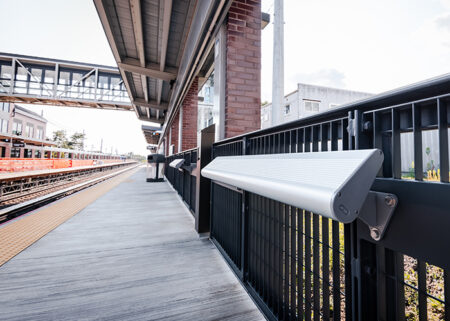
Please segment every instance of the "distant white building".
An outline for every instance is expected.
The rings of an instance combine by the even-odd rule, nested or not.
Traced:
[[[296,90],[284,97],[284,104],[279,114],[281,119],[272,123],[272,104],[263,105],[261,112],[261,128],[265,128],[302,118],[325,111],[343,104],[362,99],[372,96],[372,94],[368,93],[311,85],[298,83]]]

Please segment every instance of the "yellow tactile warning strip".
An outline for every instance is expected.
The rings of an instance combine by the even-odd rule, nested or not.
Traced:
[[[127,179],[139,169],[135,168],[77,193],[62,199],[28,216],[23,217],[0,228],[0,266],[1,266],[15,256],[41,238],[79,212],[107,192]]]

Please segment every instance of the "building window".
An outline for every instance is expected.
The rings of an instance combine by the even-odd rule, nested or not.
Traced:
[[[318,112],[319,110],[319,103],[321,102],[317,101],[306,100],[304,101],[305,105],[305,111],[314,112]]]
[[[11,151],[11,158],[19,158],[20,156],[20,148],[12,148]]]
[[[34,126],[32,124],[28,123],[26,125],[26,136],[32,138],[34,137]]]
[[[290,104],[286,104],[288,105],[285,105],[284,110],[284,115],[286,115],[290,114]]]
[[[12,134],[14,135],[21,136],[22,134],[22,122],[20,121],[15,120],[13,121]]]
[[[33,153],[32,149],[24,149],[24,158],[31,158],[33,157]]]
[[[2,102],[0,102],[0,111],[7,112],[9,113],[10,109],[10,103]]]
[[[334,108],[338,106],[340,105],[335,103],[330,103],[329,106],[330,110],[332,108]]]
[[[0,132],[5,133],[9,132],[8,131],[8,120],[4,119],[0,119]]]
[[[35,138],[42,140],[43,140],[43,128],[41,127],[37,127],[37,137]]]

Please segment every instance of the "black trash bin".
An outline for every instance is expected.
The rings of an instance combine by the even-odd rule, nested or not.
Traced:
[[[161,154],[150,154],[147,158],[147,177],[146,181],[149,182],[159,182],[164,181],[164,172],[165,160],[165,156]]]

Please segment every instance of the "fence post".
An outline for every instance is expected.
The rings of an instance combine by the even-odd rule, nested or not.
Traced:
[[[196,195],[195,226],[197,233],[206,233],[210,232],[210,207],[211,181],[207,178],[203,177],[200,172],[211,160],[212,152],[212,148],[215,138],[215,126],[214,124],[200,131],[200,145],[198,150],[198,154],[196,172],[197,179],[196,180]]]

